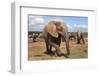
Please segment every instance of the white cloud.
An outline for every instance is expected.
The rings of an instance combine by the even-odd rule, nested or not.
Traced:
[[[29,31],[36,31],[37,30],[38,31],[42,29],[45,25],[44,26],[45,22],[45,21],[42,16],[29,16]]]
[[[86,25],[75,25],[77,24],[73,25],[74,31],[81,31],[86,32],[88,28],[88,26]]]
[[[44,23],[44,19],[42,17],[40,18],[35,18],[34,20],[37,24],[41,24]]]
[[[42,16],[29,16],[29,25],[34,25],[39,24],[43,24],[45,21]]]
[[[78,28],[88,28],[87,25],[75,25],[77,24],[73,25],[73,27]]]

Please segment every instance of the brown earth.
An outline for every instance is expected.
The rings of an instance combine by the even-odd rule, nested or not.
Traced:
[[[67,58],[63,56],[59,57],[55,56],[51,56],[47,54],[45,54],[46,49],[44,40],[42,39],[37,39],[37,41],[36,42],[32,42],[32,38],[29,38],[28,43],[28,59],[29,61],[36,60],[47,60],[62,59],[75,59],[84,58],[88,58],[88,42],[86,37],[85,40],[85,44],[76,44],[76,40],[70,40],[70,43],[69,41],[70,44],[69,43],[70,48],[70,54],[68,58]],[[63,41],[61,44],[61,48],[60,46],[62,52],[65,54],[66,53],[65,44]],[[54,47],[53,50],[55,50]]]

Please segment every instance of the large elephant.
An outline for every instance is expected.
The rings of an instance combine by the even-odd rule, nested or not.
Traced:
[[[64,55],[68,57],[70,53],[69,46],[69,41],[68,32],[68,28],[64,22],[58,21],[52,21],[48,22],[48,23],[44,28],[43,32],[43,36],[46,44],[46,51],[47,53],[51,53],[53,51],[51,50],[53,46],[56,50],[56,52],[57,56],[61,56],[62,54],[60,47],[61,42],[61,38],[63,38],[65,42],[67,53]]]

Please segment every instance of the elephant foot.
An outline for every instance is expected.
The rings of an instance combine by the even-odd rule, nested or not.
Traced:
[[[64,55],[62,52],[56,52],[56,56],[60,57]]]
[[[69,58],[69,54],[71,53],[66,53],[68,54],[64,54],[65,59],[66,58]]]
[[[70,56],[65,54],[64,57],[66,58],[70,58],[68,57]]]
[[[55,54],[51,51],[46,51],[45,53],[51,56],[53,56]]]

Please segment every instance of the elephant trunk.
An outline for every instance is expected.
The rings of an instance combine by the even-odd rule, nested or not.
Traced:
[[[70,53],[69,46],[69,38],[68,34],[66,34],[62,37],[64,37],[65,45],[66,45],[67,57]]]

